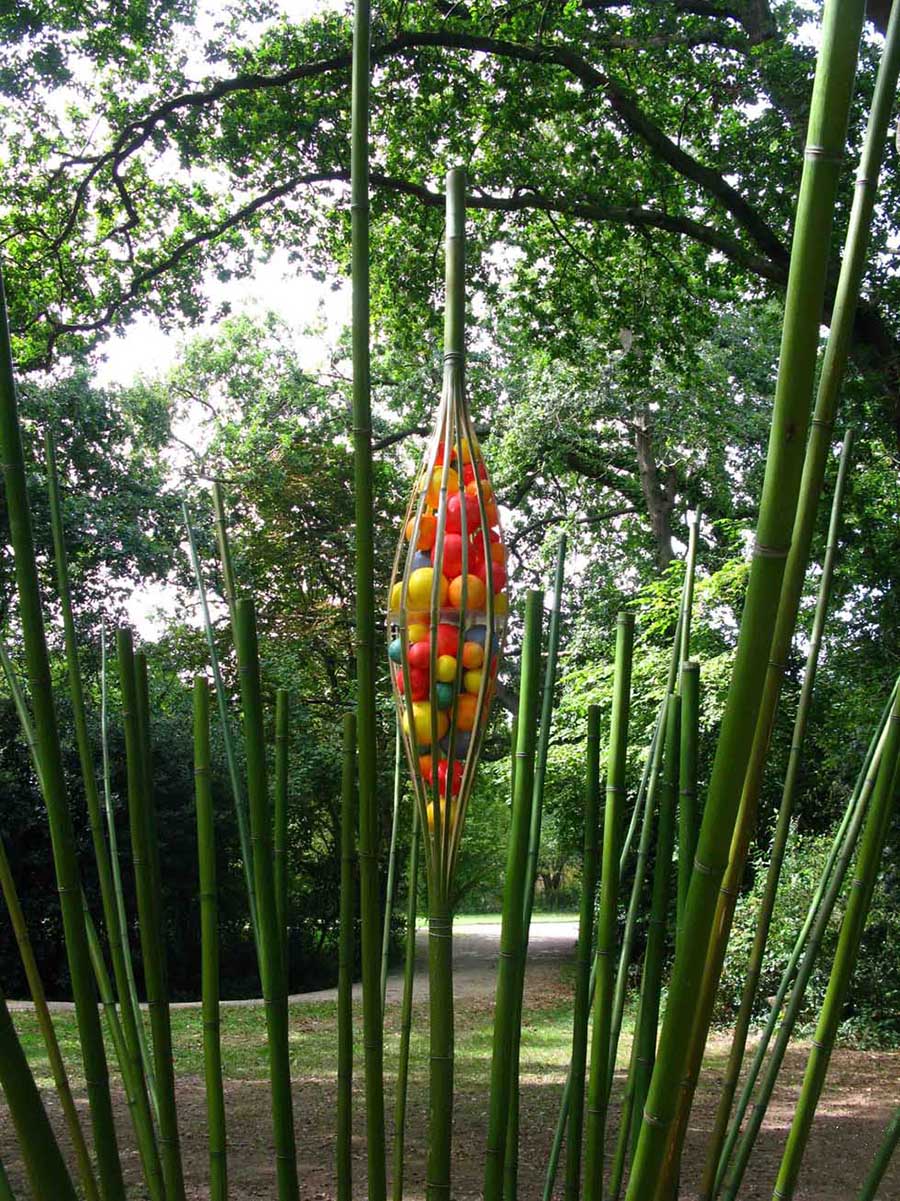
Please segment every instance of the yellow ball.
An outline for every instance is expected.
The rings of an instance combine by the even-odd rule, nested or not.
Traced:
[[[445,796],[440,796],[438,803],[440,807],[441,825],[442,836],[446,837],[448,833],[452,831],[456,823],[458,807],[457,799],[452,800],[450,805],[449,832],[446,811],[446,800]],[[434,835],[435,823],[434,802],[430,801],[427,806],[427,816],[429,832]]]
[[[440,494],[443,472],[443,467],[439,466],[433,469],[426,499],[428,504],[434,509],[438,509],[440,502]],[[457,473],[452,467],[448,469],[447,482],[447,490],[449,496],[459,490],[459,478]]]
[[[412,572],[409,578],[407,597],[408,605],[417,610],[430,608],[434,573],[434,568],[422,567]],[[439,593],[439,603],[442,607],[447,600],[448,585],[445,577],[440,576]]]
[[[416,745],[423,746],[430,744],[432,735],[431,722],[431,705],[429,701],[413,702],[412,708]],[[445,712],[438,710],[436,724],[436,734],[439,741],[449,729],[449,715]],[[409,733],[409,713],[404,704],[402,718],[404,732]]]
[[[467,693],[476,694],[480,691],[482,676],[482,670],[469,670],[464,673],[463,680],[464,689]]]
[[[393,612],[397,611],[401,608],[402,586],[402,582],[397,582],[391,588],[389,604],[389,610]]]
[[[410,623],[407,628],[409,644],[426,640],[428,636],[428,627],[425,623]]]
[[[509,608],[508,596],[504,593],[499,593],[494,598],[494,614],[498,616],[504,616],[508,614]]]
[[[454,656],[448,655],[443,655],[438,658],[437,663],[436,672],[438,681],[446,683],[454,682],[456,678],[457,668],[457,660]]]

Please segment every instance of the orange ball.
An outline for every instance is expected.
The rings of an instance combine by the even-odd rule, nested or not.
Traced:
[[[493,491],[492,486],[485,480],[481,480],[481,493],[486,505],[493,499]],[[478,493],[477,482],[473,480],[466,485],[465,490],[468,495],[477,497]]]
[[[475,723],[477,704],[477,697],[470,693],[463,693],[458,697],[456,709],[456,726],[457,730],[465,732],[472,730]]]
[[[428,504],[433,508],[437,509],[440,502],[440,491],[444,467],[435,467],[432,473],[426,499]],[[459,478],[457,473],[453,468],[449,468],[447,475],[447,487],[448,495],[459,491]]]
[[[473,610],[479,610],[484,608],[486,597],[486,591],[484,583],[475,575],[468,574],[466,578],[466,608]],[[458,576],[450,584],[448,596],[450,606],[457,609],[462,607],[463,576]]]
[[[430,550],[434,544],[436,533],[436,517],[429,513],[423,513],[420,520],[418,538],[416,544],[418,550]],[[415,519],[413,518],[406,525],[406,536],[407,540],[412,538],[415,527]]]
[[[503,565],[505,565],[506,555],[505,549],[502,543],[496,542],[491,544],[490,549],[490,554],[493,562]]]
[[[463,646],[463,664],[466,669],[477,669],[483,664],[484,658],[484,649],[479,643],[472,641],[466,641]]]

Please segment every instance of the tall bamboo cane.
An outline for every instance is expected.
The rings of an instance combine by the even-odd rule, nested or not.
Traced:
[[[700,521],[700,512],[688,513],[689,535],[682,603],[682,621],[681,642],[679,650],[679,666],[690,659],[690,649],[692,625],[694,589]]]
[[[120,1004],[124,1005],[127,999],[133,1012],[133,1022],[136,1033],[147,1092],[157,1122],[159,1117],[155,1072],[141,1011],[128,934],[129,926],[126,912],[112,793],[108,738],[107,648],[105,623],[101,623],[101,740],[105,812],[109,844],[110,860],[119,926],[122,933],[121,943],[126,977],[126,995],[119,989]]]
[[[229,718],[227,697],[222,679],[215,639],[200,562],[186,504],[182,505],[190,557],[201,607],[201,613],[210,661],[230,782],[237,820],[243,869],[248,898],[248,904],[258,961],[261,957],[260,940],[248,808],[241,781]],[[228,555],[227,540],[220,535],[220,546],[224,545],[223,555]],[[220,490],[213,490],[220,509],[223,503]],[[231,606],[233,581],[225,586]],[[224,531],[224,517],[221,525]]]
[[[80,897],[80,883],[72,823],[68,805],[42,613],[20,429],[5,297],[0,273],[0,447],[27,668],[41,770],[40,775],[49,822],[68,962],[91,1113],[100,1188],[104,1201],[119,1201],[125,1193],[113,1118],[108,1073]]]
[[[886,719],[871,753],[863,781],[848,806],[843,832],[839,830],[825,869],[779,986],[745,1081],[722,1156],[720,1174],[724,1173],[766,1054],[782,1006],[790,988],[790,997],[754,1107],[738,1145],[734,1164],[725,1183],[725,1194],[729,1201],[735,1198],[770,1100],[777,1076],[802,1006],[805,993],[828,924],[842,889],[876,782],[889,730],[888,718]],[[896,686],[892,694],[891,711],[900,692]]]
[[[511,1065],[514,1042],[515,997],[518,989],[521,964],[530,813],[534,794],[536,731],[538,711],[543,593],[532,589],[527,596],[523,642],[516,752],[515,792],[508,845],[493,1037],[489,1118],[484,1180],[484,1201],[500,1201],[503,1191],[507,1128],[511,1087]]]
[[[356,632],[359,822],[359,850],[368,1176],[369,1201],[386,1201],[383,1063],[383,1040],[379,969],[381,930],[379,907],[377,798],[376,793],[376,704],[373,488],[370,376],[369,239],[369,114],[371,17],[369,0],[355,0],[353,36],[351,139],[352,365],[352,405],[356,563]]]
[[[78,1201],[77,1196],[24,1052],[15,1031],[4,994],[0,989],[0,1081],[17,1135],[34,1201]]]
[[[275,774],[273,835],[274,877],[278,926],[281,933],[286,985],[289,987],[290,976],[288,910],[288,784],[290,699],[287,689],[278,689],[276,693],[275,736]]]
[[[2,1161],[0,1161],[0,1201],[16,1201],[4,1167]]]
[[[392,1201],[403,1201],[405,1132],[412,1019],[412,1011],[415,971],[417,904],[419,869],[419,838],[418,809],[415,802],[412,806],[412,827],[408,873],[408,887],[405,952],[400,1024],[400,1040],[395,1100],[392,1191]]]
[[[727,864],[727,849],[734,827],[763,691],[767,664],[797,504],[804,449],[801,433],[807,426],[814,382],[819,323],[823,306],[834,206],[864,11],[864,0],[831,0],[826,4],[822,41],[812,99],[806,156],[792,247],[782,347],[759,520],[732,679],[725,707],[685,910],[682,946],[676,956],[655,1069],[627,1196],[628,1201],[646,1201],[664,1178],[663,1165],[690,1048],[685,1046],[684,1032],[693,1014],[714,919],[719,886]]]
[[[678,901],[676,921],[676,938],[680,939],[685,906],[696,846],[697,816],[696,812],[700,703],[700,666],[696,661],[684,661],[681,670],[681,733],[679,770],[678,843]]]
[[[889,29],[870,114],[832,316],[831,328],[819,381],[814,414],[803,467],[799,501],[767,665],[763,693],[741,795],[740,808],[732,842],[733,876],[742,871],[756,819],[756,810],[786,661],[797,617],[840,388],[849,352],[855,315],[866,258],[878,176],[897,81],[898,63],[898,30],[896,24]],[[715,921],[716,945],[706,964],[709,976],[714,977],[716,964],[723,962],[733,909],[731,880],[723,888]],[[858,26],[858,6],[848,5],[845,13],[836,11],[835,23],[844,22],[838,36],[849,35],[841,53],[845,57],[855,43],[853,32]],[[697,1010],[697,1026],[700,1031],[707,1029],[715,998],[707,987]],[[684,1074],[686,1081],[696,1080],[703,1049],[695,1037],[690,1048],[691,1062]],[[686,1126],[692,1086],[680,1097],[679,1132]],[[674,1137],[670,1134],[669,1161],[674,1157]]]
[[[862,936],[876,882],[890,820],[894,810],[900,779],[900,698],[891,713],[889,730],[870,811],[861,843],[850,896],[842,924],[828,987],[817,1026],[793,1120],[779,1171],[774,1194],[775,1201],[790,1201],[794,1194],[809,1135],[827,1072],[848,988],[854,972]]]
[[[844,439],[834,492],[826,547],[800,697],[796,714],[787,769],[762,900],[760,904],[755,933],[721,1095],[709,1144],[700,1195],[704,1199],[712,1197],[734,1096],[737,1087],[757,992],[773,912],[792,821],[802,755],[837,556],[842,505],[849,466],[853,432],[848,429]]]
[[[58,1096],[75,1156],[79,1179],[87,1201],[96,1201],[99,1196],[90,1155],[78,1115],[30,938],[15,882],[3,842],[0,837],[0,886],[22,963]],[[22,731],[37,772],[40,768],[35,737],[27,707],[5,646],[0,641],[0,663],[18,714]]]
[[[237,586],[229,540],[227,515],[223,490],[219,481],[214,481],[212,485],[212,494],[216,537],[226,601],[228,606],[233,638],[236,624]]]
[[[291,1086],[287,991],[275,895],[271,819],[268,796],[266,756],[255,609],[251,598],[242,598],[237,601],[235,638],[240,676],[255,889],[260,927],[261,973],[265,1003],[278,1193],[279,1201],[298,1201],[299,1193]]]
[[[147,792],[146,732],[142,735],[141,705],[132,636],[130,630],[120,629],[117,633],[117,650],[125,736],[130,828],[144,977],[150,1020],[159,1109],[159,1141],[166,1191],[172,1201],[184,1201],[184,1187],[177,1119],[174,1073],[163,936],[157,889],[154,885],[154,855],[151,844],[155,827],[150,818],[152,799]]]
[[[872,1164],[859,1193],[857,1201],[875,1201],[877,1191],[900,1141],[900,1107],[898,1105],[885,1130],[883,1139],[873,1159]]]
[[[516,1002],[511,1069],[511,1100],[504,1168],[504,1195],[508,1201],[514,1201],[518,1192],[519,1106],[519,1077],[521,1026],[525,972],[535,892],[542,823],[544,792],[555,691],[560,633],[561,600],[564,582],[566,535],[562,532],[558,543],[553,589],[554,598],[550,616],[539,735],[537,745],[533,799],[531,812],[523,920],[523,943],[519,990]]]
[[[90,957],[111,1041],[120,1066],[126,1100],[134,1129],[146,1185],[151,1201],[167,1201],[162,1168],[152,1117],[140,1069],[140,1062],[136,1063],[129,1053],[116,1005],[115,993],[105,964],[100,938],[90,914],[86,899],[82,895]]]
[[[614,986],[612,964],[615,945],[619,875],[619,845],[623,798],[625,793],[627,743],[629,722],[634,624],[634,614],[622,612],[618,616],[612,712],[610,725],[603,835],[600,904],[597,924],[596,983],[587,1112],[584,1201],[601,1201],[603,1189],[603,1170],[612,1011]]]
[[[104,836],[99,793],[88,729],[69,579],[61,500],[53,436],[48,428],[45,438],[49,503],[58,593],[62,612],[68,680],[74,727],[100,891],[102,908],[116,988],[120,1005],[125,1048],[132,1061],[134,1087],[142,1094],[138,1104],[148,1104],[141,1045],[142,1019],[131,990],[122,919],[123,903],[120,909],[107,845]]]
[[[338,973],[338,1077],[336,1163],[338,1201],[352,1201],[352,1099],[353,1043],[352,992],[355,950],[356,798],[356,720],[354,714],[345,712],[343,724],[343,759],[340,826],[340,917]]]
[[[201,982],[203,1029],[203,1046],[207,1116],[210,1201],[225,1201],[228,1195],[226,1127],[220,1034],[218,900],[216,874],[215,820],[212,801],[209,702],[209,688],[205,677],[195,677],[193,691],[195,800],[197,817],[199,879],[201,916]]]
[[[400,725],[398,717],[396,721],[393,800],[385,899],[385,907],[382,938],[381,961],[381,975],[380,979],[382,1016],[385,1008],[390,946],[390,933],[393,909],[398,821],[402,779],[401,774],[402,766]]]
[[[565,1201],[579,1201],[585,1084],[589,1014],[589,978],[592,956],[593,924],[599,853],[599,808],[600,706],[590,705],[588,713],[582,880],[573,1018],[572,1051],[570,1069],[572,1098],[569,1117],[565,1182]]]
[[[651,907],[641,986],[640,1020],[635,1033],[637,1052],[634,1062],[635,1075],[632,1119],[632,1144],[636,1145],[655,1057],[664,961],[666,933],[678,787],[681,700],[676,694],[669,697],[666,725],[666,742],[653,879]]]

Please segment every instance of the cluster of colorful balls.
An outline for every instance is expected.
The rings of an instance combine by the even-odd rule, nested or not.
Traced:
[[[400,556],[399,577],[392,586],[389,604],[391,637],[389,653],[404,733],[417,754],[419,769],[428,793],[433,789],[435,769],[443,823],[447,821],[445,804],[450,797],[449,826],[455,825],[459,793],[480,707],[482,724],[487,720],[498,664],[497,652],[508,611],[505,552],[499,526],[499,514],[485,467],[477,447],[474,457],[463,439],[460,465],[455,447],[447,470],[446,493],[441,492],[444,458],[441,446],[432,472],[420,481],[419,496],[426,491],[424,508],[417,524],[413,517],[405,527],[406,553]],[[493,628],[491,663],[486,664],[489,583],[493,592]],[[439,616],[434,639],[430,638],[432,595],[437,571]],[[438,519],[441,503],[445,505],[443,545],[437,548]],[[409,573],[404,606],[403,572],[410,554]],[[434,831],[433,801],[427,801],[428,825]],[[485,520],[483,524],[475,471],[480,479]],[[453,764],[450,768],[450,730],[454,732]],[[406,662],[401,628],[406,624]],[[411,705],[406,704],[405,689],[408,678]],[[462,540],[465,519],[466,543]]]

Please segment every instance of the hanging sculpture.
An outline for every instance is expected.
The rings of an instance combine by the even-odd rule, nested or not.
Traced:
[[[467,406],[464,382],[463,326],[464,172],[456,170],[448,174],[447,229],[447,301],[443,389],[435,424],[411,500],[394,564],[388,607],[389,653],[394,690],[405,747],[424,830],[428,830],[427,854],[445,888],[451,879],[491,703],[507,619],[506,560],[497,504]]]

